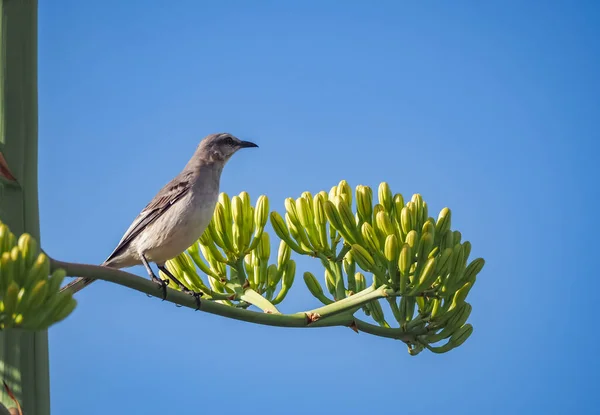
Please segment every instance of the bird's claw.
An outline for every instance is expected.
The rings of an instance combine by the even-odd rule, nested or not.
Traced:
[[[186,287],[182,287],[181,290],[182,291],[187,294],[191,295],[196,301],[196,311],[200,310],[200,298],[205,294],[200,291],[196,292],[191,290]]]
[[[201,296],[202,298],[203,294],[202,292],[198,292],[192,291],[186,288],[187,289],[183,290],[185,293],[190,295],[193,296],[196,301],[196,307],[195,311],[197,311],[199,310],[201,305],[200,298]]]
[[[196,303],[196,307],[197,306],[195,311],[201,310],[200,309],[201,304],[200,297],[204,294],[201,292],[191,292],[191,294],[195,299]]]
[[[153,277],[152,280],[159,285],[163,293],[162,298],[163,301],[166,300],[167,294],[167,285],[168,287],[170,281],[169,280],[165,280],[155,277]]]

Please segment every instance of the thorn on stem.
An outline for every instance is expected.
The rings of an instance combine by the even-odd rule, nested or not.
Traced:
[[[11,172],[6,161],[1,151],[0,154],[0,175],[6,180],[10,182],[14,182],[17,183],[17,181],[13,174]]]
[[[21,407],[19,402],[14,394],[11,389],[6,382],[6,381],[3,380],[3,382],[6,392],[16,405],[16,408],[10,408],[9,411],[12,415],[23,415]]]
[[[359,331],[355,321],[353,320],[351,324],[348,327],[352,329],[352,330],[358,334],[359,334]]]
[[[308,324],[315,322],[321,318],[320,314],[316,313],[306,313]]]

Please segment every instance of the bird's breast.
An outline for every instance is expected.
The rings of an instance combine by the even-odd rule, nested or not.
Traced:
[[[148,258],[155,262],[161,263],[175,257],[183,252],[197,241],[211,221],[219,194],[210,194],[204,193],[196,194],[190,192],[170,208],[168,215],[164,215],[154,223],[152,232],[156,237],[151,241],[147,239],[147,245],[141,249],[147,252]]]
[[[178,216],[180,219],[178,224],[175,228],[175,232],[181,237],[185,239],[188,247],[200,237],[210,222],[212,218],[217,200],[218,194],[208,194],[204,193],[196,194],[191,193],[189,196],[179,208],[181,212]]]

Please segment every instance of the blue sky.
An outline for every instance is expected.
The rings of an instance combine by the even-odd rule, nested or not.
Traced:
[[[280,213],[285,197],[326,190],[342,179],[375,187],[384,180],[407,197],[418,191],[436,212],[446,205],[453,210],[453,224],[473,245],[472,255],[485,257],[487,264],[470,296],[474,334],[462,347],[444,355],[409,356],[403,344],[338,328],[314,330],[283,329],[258,326],[179,308],[102,281],[79,293],[76,313],[50,331],[52,410],[57,414],[146,413],[202,413],[233,410],[259,414],[416,413],[440,411],[453,414],[596,413],[599,403],[596,323],[598,282],[595,247],[598,225],[592,214],[598,203],[598,124],[600,119],[599,8],[596,2],[491,2],[297,1],[127,1],[89,2],[68,0],[39,2],[40,210],[44,248],[55,258],[99,264],[110,253],[129,224],[152,196],[184,166],[201,137],[224,130],[258,143],[261,148],[238,153],[225,168],[221,189],[231,194],[246,190],[254,200],[265,193]],[[291,313],[316,306],[300,278],[281,308]],[[319,263],[298,257],[298,273],[308,270],[322,276]],[[130,271],[145,275],[141,266]]]

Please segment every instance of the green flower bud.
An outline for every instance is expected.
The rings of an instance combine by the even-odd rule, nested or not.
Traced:
[[[485,264],[484,258],[477,258],[471,262],[466,268],[463,276],[462,281],[468,282],[472,284],[475,282],[476,276],[483,268]]]
[[[411,246],[406,242],[402,247],[400,253],[398,262],[398,266],[400,273],[400,292],[403,294],[408,284],[408,279],[410,268],[412,264],[412,250]]]
[[[358,233],[355,218],[349,204],[340,197],[337,197],[334,202],[337,209],[345,230],[346,230],[346,233],[352,237],[354,241],[358,241]]]
[[[471,251],[471,244],[469,241],[465,241],[462,245],[463,246],[464,256],[464,261],[467,261]],[[459,240],[460,242],[460,239]]]
[[[38,246],[37,242],[31,235],[27,233],[23,233],[19,238],[17,242],[17,246],[22,253],[22,255],[25,261],[25,268],[29,269],[37,258],[38,250]]]
[[[357,263],[363,270],[368,271],[373,271],[375,268],[375,264],[373,259],[371,255],[361,246],[357,244],[353,244],[351,250],[352,254]]]
[[[395,230],[390,220],[390,218],[387,212],[382,211],[376,214],[376,224],[377,228],[381,230],[384,236],[384,239],[389,235],[395,234]]]
[[[453,248],[455,246],[454,237],[454,233],[450,230],[448,230],[441,234],[441,238],[439,232],[436,232],[436,240],[438,236],[439,237],[440,237],[440,247],[443,249],[449,248]]]
[[[333,186],[330,190],[328,194],[328,200],[333,200],[338,194],[338,188],[337,186]]]
[[[384,249],[384,253],[387,261],[396,264],[398,261],[400,252],[400,248],[396,236],[392,234],[387,236],[385,243]]]
[[[436,264],[436,258],[429,258],[425,264],[422,268],[415,286],[408,295],[414,295],[424,291],[430,287],[432,283],[436,280],[437,276],[435,272]],[[423,304],[420,305],[423,307]]]
[[[392,193],[389,186],[387,182],[383,182],[379,184],[378,193],[378,199],[379,203],[383,206],[386,212],[391,213],[393,206],[393,198]]]
[[[223,204],[219,203],[216,206],[214,218],[215,218],[215,230],[219,237],[223,242],[225,249],[230,252],[234,252],[231,218],[227,216],[227,211]]]
[[[338,185],[337,187],[338,191],[338,195],[342,197],[344,199],[348,206],[352,206],[352,190],[346,180],[341,180]]]
[[[434,239],[432,234],[428,233],[424,233],[421,237],[419,242],[417,260],[421,265],[428,256],[431,251],[433,247]]]
[[[461,279],[465,268],[464,259],[464,250],[462,244],[456,244],[453,251],[453,256],[451,273],[456,280]]]
[[[428,212],[428,206],[426,202],[423,202],[422,210],[421,215],[422,215],[421,220],[423,222],[427,221],[429,217]],[[435,221],[432,222],[435,223]]]
[[[406,236],[405,243],[409,244],[412,249],[416,251],[417,247],[418,235],[416,231],[413,230],[408,232]]]
[[[367,222],[363,223],[361,228],[362,234],[363,239],[367,246],[371,252],[379,252],[381,248],[380,247],[378,239],[372,226]]]
[[[324,272],[325,281],[326,287],[330,294],[334,296],[336,291],[335,286],[335,279],[333,275],[326,269]]]
[[[326,297],[321,286],[313,274],[309,272],[305,272],[303,276],[304,277],[304,281],[307,287],[313,296],[318,299],[325,304],[331,304],[333,301]]]
[[[465,324],[452,335],[449,341],[449,343],[455,348],[461,345],[469,338],[473,331],[473,326],[470,324]]]
[[[281,239],[292,248],[292,249],[301,254],[307,254],[308,252],[304,250],[297,244],[291,238],[289,230],[284,221],[282,217],[276,212],[274,211],[270,213],[271,223],[276,234]]]
[[[412,219],[410,211],[410,209],[406,206],[402,208],[400,216],[400,221],[401,227],[403,234],[407,235],[413,228]]]
[[[270,254],[270,241],[268,233],[263,233],[260,242],[257,247],[257,254],[260,260],[267,262],[269,260]]]
[[[462,242],[461,241],[462,235],[460,231],[453,231],[453,240],[454,244]]]
[[[360,292],[366,289],[366,280],[363,274],[359,272],[357,272],[354,276],[355,281],[356,285],[356,292]]]
[[[455,303],[458,305],[464,303],[469,292],[472,287],[472,283],[468,282],[467,282],[454,294],[453,303]]]
[[[373,206],[372,205],[372,191],[370,187],[360,185],[356,187],[356,196],[357,212],[361,220],[370,223],[372,219]]]
[[[430,234],[433,236],[435,236],[435,226],[432,222],[426,221],[423,225],[421,230],[421,234],[429,233]]]
[[[224,210],[224,214],[226,218],[231,218],[232,216],[232,212],[231,201],[229,197],[225,192],[220,192],[218,200],[218,204],[222,205],[222,206]]]
[[[411,201],[409,201],[406,206],[409,212],[411,224],[411,229],[417,230],[421,228],[422,224],[418,223],[420,222],[420,216],[415,203]]]
[[[245,214],[244,210],[243,201],[237,196],[233,196],[231,203],[233,222],[237,224],[242,228],[244,221],[244,214]]]
[[[267,222],[269,213],[269,201],[267,197],[261,194],[258,199],[256,204],[256,208],[254,212],[256,226],[260,228],[264,228]]]
[[[385,327],[389,327],[388,323],[385,320],[384,314],[381,305],[378,300],[375,300],[369,303],[368,302],[371,312],[371,316],[380,326]]]
[[[296,265],[294,260],[289,260],[287,264],[286,268],[283,274],[282,280],[281,289],[276,298],[271,302],[275,305],[281,302],[285,297],[289,291],[293,284],[295,276]]]
[[[344,239],[350,243],[355,239],[348,233],[344,227],[341,216],[333,202],[327,200],[324,205],[326,215],[332,227],[340,233]]]
[[[451,212],[449,208],[446,207],[441,210],[436,223],[436,232],[442,234],[451,228]]]
[[[300,224],[304,227],[308,227],[313,224],[314,224],[314,220],[310,206],[306,198],[302,197],[296,199],[295,206],[296,204],[296,211],[300,220]]]
[[[301,222],[300,222],[294,199],[290,198],[286,198],[285,201],[286,212],[289,217],[296,227],[301,226]]]
[[[447,247],[442,253],[437,262],[437,270],[436,268],[437,273],[443,277],[449,272],[451,264],[453,249]]]
[[[267,283],[270,288],[274,289],[278,284],[281,279],[283,272],[279,272],[276,265],[275,264],[271,264],[267,269]]]

